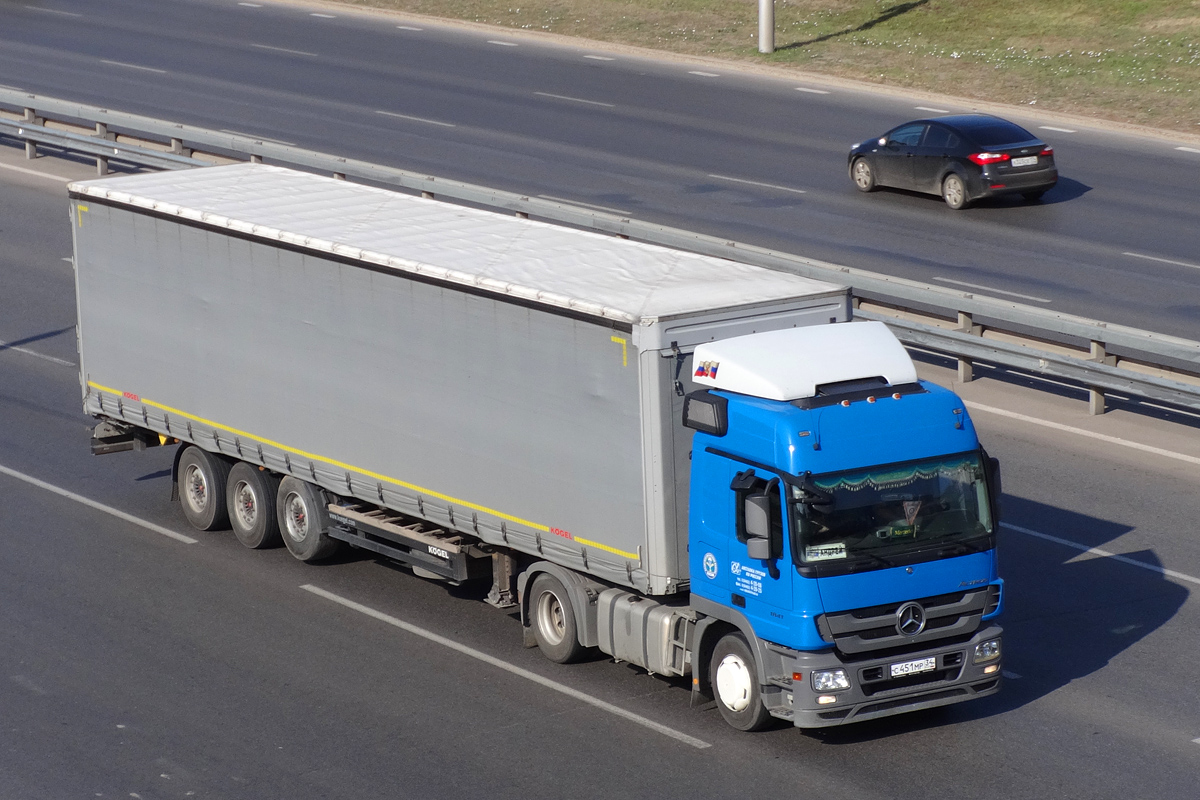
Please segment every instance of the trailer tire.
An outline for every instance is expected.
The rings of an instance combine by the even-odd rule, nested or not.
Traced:
[[[226,504],[226,488],[231,467],[230,462],[225,458],[189,444],[184,450],[179,461],[177,473],[177,488],[183,514],[192,527],[201,531],[221,530],[230,527]]]
[[[336,552],[339,542],[328,535],[329,521],[326,496],[323,490],[305,481],[289,476],[283,478],[279,485],[276,504],[278,525],[284,542],[290,552],[298,559],[307,563],[328,558]]]
[[[719,640],[712,654],[709,673],[713,695],[720,713],[727,723],[736,729],[748,732],[761,730],[771,723],[772,718],[762,701],[757,668],[752,651],[741,633],[729,633]]]
[[[279,546],[282,542],[277,513],[277,500],[279,479],[275,474],[245,462],[239,462],[231,469],[227,485],[226,502],[230,524],[238,541],[249,549],[260,549]]]
[[[533,581],[530,592],[530,606],[534,636],[539,648],[548,659],[557,663],[569,663],[579,660],[587,649],[579,642],[575,615],[568,592],[558,579],[546,573],[540,573]]]

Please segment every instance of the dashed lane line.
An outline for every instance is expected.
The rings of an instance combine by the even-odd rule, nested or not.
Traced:
[[[534,95],[555,99],[591,105],[612,108],[616,105],[612,103],[591,100],[536,91]]]
[[[812,88],[804,87],[795,87],[795,90],[798,91],[808,93],[824,95],[830,94],[831,91]]]
[[[714,174],[710,174],[706,177],[735,183],[744,184],[773,189],[781,191],[799,194],[805,194],[806,190],[799,189],[767,183]]]
[[[983,285],[975,284],[947,278],[935,276],[933,280],[944,283],[974,289],[982,290],[997,294],[1005,295],[1041,303],[1048,303],[1053,302],[1049,299],[1017,293]]]
[[[1122,255],[1135,258],[1147,260],[1195,269],[1200,269],[1200,265],[1190,263],[1186,262],[1147,255],[1131,252],[1123,252]]]
[[[1076,130],[1059,127],[1051,126],[1039,126],[1039,129],[1044,130],[1061,133],[1072,134],[1077,132]]]
[[[516,676],[550,689],[698,749],[705,749],[711,747],[709,743],[597,698],[509,663],[486,653],[323,589],[307,583],[300,588],[315,595],[429,641],[498,668]]]
[[[437,126],[453,128],[457,127],[455,124],[392,112],[377,110],[376,113],[381,115],[403,119]]]
[[[261,44],[252,44],[251,47],[269,51],[309,57],[318,57],[318,54],[310,52],[280,47]]]
[[[143,71],[151,72],[159,74],[166,74],[167,70],[112,60],[105,59],[101,59],[102,63],[114,66]]]
[[[196,544],[198,540],[142,519],[70,491],[4,466],[0,464],[0,473],[37,487],[130,523],[137,525],[150,531],[186,544]]]
[[[1177,580],[1200,585],[1200,578],[1189,575],[1108,551],[1008,523],[1001,522],[1000,527],[1030,536],[1066,546],[1074,549],[1160,574]]]

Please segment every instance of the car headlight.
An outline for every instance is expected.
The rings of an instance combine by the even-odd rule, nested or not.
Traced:
[[[973,659],[973,663],[978,664],[992,661],[1000,657],[1001,651],[1000,639],[994,639],[976,645]]]
[[[822,692],[850,689],[850,682],[845,669],[835,669],[833,670],[816,670],[811,673],[812,684],[815,691]]]

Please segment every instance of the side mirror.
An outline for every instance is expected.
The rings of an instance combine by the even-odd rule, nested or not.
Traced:
[[[998,526],[1000,517],[1000,497],[1002,493],[1002,485],[999,459],[985,456],[985,468],[986,478],[989,490],[990,508],[993,526]]]
[[[752,537],[747,540],[747,553],[749,558],[755,560],[761,560],[765,561],[773,558],[771,551],[771,543],[769,539],[765,538]]]
[[[765,542],[769,539],[771,526],[770,497],[764,494],[748,495],[745,501],[745,528],[748,546],[757,539]]]

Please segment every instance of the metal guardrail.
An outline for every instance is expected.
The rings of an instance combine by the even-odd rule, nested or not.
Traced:
[[[971,381],[976,361],[1078,384],[1087,390],[1092,414],[1104,413],[1106,392],[1143,398],[1190,410],[1200,410],[1200,342],[1103,322],[829,263],[572,205],[443,179],[228,132],[216,131],[0,88],[0,108],[17,117],[14,121],[0,118],[0,135],[23,140],[29,158],[36,158],[39,145],[95,157],[98,174],[106,174],[110,161],[160,169],[190,168],[214,163],[196,156],[200,152],[221,159],[269,161],[439,197],[760,266],[851,286],[859,317],[886,321],[906,345],[957,358],[960,380]],[[70,125],[95,129],[94,136],[63,129]],[[984,338],[999,331],[1021,343]],[[1160,372],[1162,377],[1128,369],[1127,365]],[[48,116],[59,121],[56,128],[45,125]],[[863,301],[880,311],[861,308]]]

